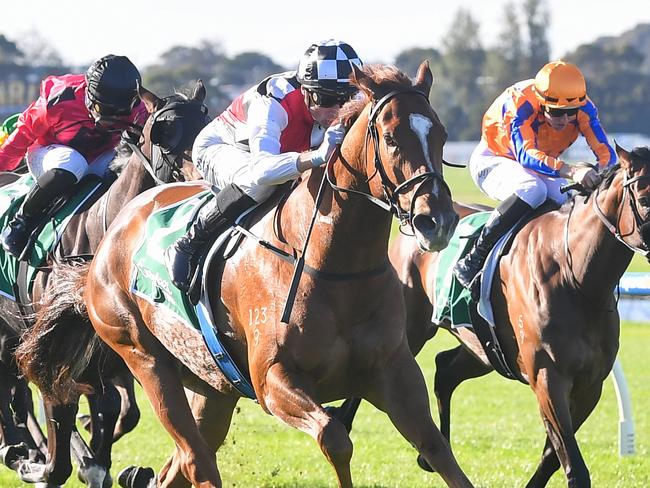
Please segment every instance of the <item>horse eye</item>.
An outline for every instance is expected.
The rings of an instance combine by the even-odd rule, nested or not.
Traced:
[[[398,146],[397,142],[394,138],[390,133],[385,133],[383,137],[384,137],[384,140],[387,146],[393,147],[397,147]]]

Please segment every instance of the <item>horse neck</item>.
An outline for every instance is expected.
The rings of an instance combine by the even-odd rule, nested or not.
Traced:
[[[109,225],[113,221],[124,205],[141,193],[155,186],[155,182],[145,167],[137,154],[133,153],[130,157],[124,169],[104,197],[108,199],[106,206],[106,220]]]
[[[327,184],[312,235],[306,259],[311,266],[328,272],[349,273],[367,271],[381,266],[386,262],[391,223],[391,215],[362,196],[348,193],[335,191]],[[358,128],[349,133],[338,157],[331,163],[333,178],[337,185],[346,188],[350,188],[368,193],[368,177],[365,160],[366,154],[363,148],[365,133]],[[299,210],[298,215],[302,214],[303,218],[295,242],[304,242],[312,212],[317,189],[316,179],[319,183],[323,174],[319,171],[313,171],[308,182],[302,186],[311,196],[304,195],[298,200],[310,203]],[[360,123],[363,128],[363,120],[359,120],[355,125]]]
[[[584,291],[596,297],[600,291],[604,296],[610,294],[628,266],[633,256],[633,252],[617,239],[604,224],[596,213],[592,201],[595,197],[597,203],[609,222],[614,224],[617,220],[619,208],[622,204],[622,192],[613,182],[607,190],[598,194],[594,194],[588,199],[581,199],[572,213],[568,214],[569,222],[569,248],[571,255],[572,272]]]

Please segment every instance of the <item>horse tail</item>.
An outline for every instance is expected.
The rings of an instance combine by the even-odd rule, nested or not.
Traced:
[[[90,262],[78,263],[58,263],[54,265],[33,326],[26,330],[16,351],[16,359],[24,374],[42,390],[43,394],[66,401],[81,393],[87,393],[90,388],[79,381],[100,345],[100,341],[96,334],[88,317],[84,296],[85,283]]]

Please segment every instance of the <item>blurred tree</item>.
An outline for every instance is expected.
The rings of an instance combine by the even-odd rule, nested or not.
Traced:
[[[244,52],[216,66],[216,76],[220,84],[238,85],[240,86],[251,85],[257,83],[266,77],[272,74],[284,71],[283,67],[275,63],[272,59],[265,55],[257,52]]]
[[[527,61],[526,72],[529,73],[525,78],[533,77],[541,67],[549,61],[550,52],[548,41],[548,29],[550,17],[545,0],[525,0],[522,6],[525,22],[527,29],[527,40],[526,44],[527,48]]]
[[[470,11],[461,8],[457,12],[450,29],[444,37],[443,46],[442,74],[436,78],[440,81],[435,83],[432,92],[432,102],[446,126],[452,140],[474,139],[479,136],[482,116],[488,103],[485,99],[482,86],[486,79],[482,77],[485,60],[485,53],[479,38],[479,24],[473,17]]]
[[[505,88],[522,79],[530,78],[530,74],[526,72],[529,63],[526,58],[520,19],[516,5],[512,2],[508,2],[504,8],[504,21],[503,30],[498,34],[496,44],[486,52],[485,77],[484,93],[489,100],[495,99]]]
[[[413,48],[407,49],[398,54],[395,60],[395,65],[410,77],[414,77],[420,64],[425,60],[428,60],[432,70],[440,65],[442,57],[439,51],[433,48],[422,48],[417,47]]]
[[[61,66],[64,64],[61,56],[55,48],[37,31],[32,29],[21,36],[18,42],[18,47],[22,54],[23,62],[34,66]]]
[[[18,47],[16,43],[8,39],[2,34],[0,34],[0,63],[7,64],[17,64],[21,61],[23,57],[23,53]]]

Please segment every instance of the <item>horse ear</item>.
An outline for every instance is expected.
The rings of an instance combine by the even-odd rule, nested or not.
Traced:
[[[206,90],[204,85],[201,79],[198,79],[195,85],[191,99],[194,102],[202,103],[205,99],[206,95]]]
[[[618,159],[620,164],[622,168],[628,170],[632,169],[632,160],[630,152],[618,145],[617,141],[613,141],[615,142],[615,148]]]
[[[144,87],[138,82],[137,85],[138,96],[142,101],[147,109],[148,112],[151,113],[155,112],[157,108],[160,104],[163,101],[153,93]]]
[[[378,90],[378,86],[373,79],[368,76],[356,65],[352,62],[352,71],[350,75],[350,80],[352,84],[356,86],[363,91],[372,98],[373,94]]]
[[[420,65],[417,72],[415,87],[426,95],[428,96],[430,92],[434,80],[433,75],[430,69],[428,60],[424,60]]]

